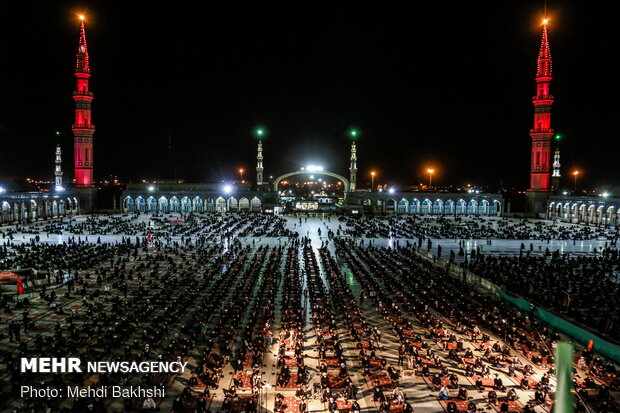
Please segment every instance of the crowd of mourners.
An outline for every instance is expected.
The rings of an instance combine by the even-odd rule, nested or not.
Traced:
[[[555,370],[553,350],[561,336],[530,317],[482,294],[419,253],[430,237],[540,239],[608,239],[610,243],[598,257],[568,258],[555,253],[547,256],[492,257],[476,251],[462,267],[508,289],[606,332],[613,331],[618,299],[618,258],[614,234],[606,230],[527,221],[403,218],[353,220],[341,219],[338,230],[324,227],[320,249],[313,245],[308,233],[297,233],[304,221],[295,219],[292,228],[285,218],[255,214],[187,214],[163,215],[105,215],[9,227],[1,229],[0,271],[21,271],[26,294],[16,296],[13,289],[0,294],[0,408],[21,412],[125,412],[161,410],[162,398],[128,398],[120,400],[93,398],[65,399],[16,397],[21,384],[56,385],[135,385],[180,388],[170,406],[172,413],[219,411],[228,413],[257,412],[269,391],[275,393],[272,409],[279,413],[307,413],[315,399],[330,413],[361,412],[365,392],[373,395],[367,409],[388,413],[412,413],[416,406],[402,381],[420,379],[446,411],[475,413],[489,405],[499,412],[550,410]],[[192,367],[186,375],[167,373],[47,374],[20,373],[19,358],[43,356],[115,361],[184,360]],[[588,405],[603,413],[615,409],[613,394],[618,388],[615,366],[584,348],[575,360],[579,411]],[[411,240],[387,248],[361,242],[361,238],[391,237]],[[387,351],[386,336],[397,342],[397,359]],[[266,363],[274,356],[275,380],[265,374]],[[279,239],[266,245],[255,241],[262,238]],[[531,400],[522,404],[524,393]],[[63,242],[52,241],[60,234]]]
[[[462,217],[442,216],[395,215],[388,218],[379,218],[373,217],[361,219],[342,217],[341,222],[346,225],[342,230],[342,235],[370,238],[398,238],[413,239],[421,236],[429,238],[448,239],[485,239],[532,240],[585,240],[602,239],[611,241],[615,243],[619,234],[617,230],[606,227],[596,227],[547,221],[522,219],[518,220],[493,217],[482,217],[470,216]]]

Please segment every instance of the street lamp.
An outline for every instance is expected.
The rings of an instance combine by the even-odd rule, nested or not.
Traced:
[[[239,172],[240,176],[240,180],[242,184],[243,182],[243,177],[244,169],[242,168],[240,168],[238,172]]]
[[[375,171],[371,171],[370,176],[371,174],[371,190],[374,189],[374,180],[376,173]]]
[[[576,193],[577,183],[577,178],[580,173],[580,171],[576,170],[572,173],[574,177],[574,193]]]
[[[427,168],[427,173],[429,173],[429,190],[432,186],[432,174],[434,173],[434,169],[429,168],[428,170]]]

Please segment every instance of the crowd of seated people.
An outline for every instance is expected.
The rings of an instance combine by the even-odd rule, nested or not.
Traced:
[[[614,244],[618,237],[618,233],[615,229],[607,228],[597,228],[574,224],[569,224],[546,221],[522,219],[520,220],[478,216],[425,215],[396,215],[388,218],[380,217],[366,217],[359,219],[344,217],[339,219],[346,227],[340,227],[338,235],[371,238],[396,238],[413,239],[422,238],[457,239],[461,240],[472,239],[482,239],[486,240],[499,239],[548,241],[553,240],[584,240],[601,239],[608,240]]]
[[[191,361],[192,370],[187,382],[172,374],[36,375],[49,385],[82,384],[93,380],[100,384],[145,384],[168,387],[176,380],[183,389],[173,402],[174,413],[207,412],[214,394],[223,394],[222,412],[256,411],[265,354],[276,341],[276,384],[280,393],[295,392],[294,402],[284,396],[276,398],[276,411],[284,411],[293,403],[301,413],[308,409],[306,388],[313,378],[304,355],[306,316],[310,318],[314,330],[320,398],[328,411],[359,411],[358,391],[351,378],[351,366],[358,367],[379,411],[413,411],[402,385],[404,373],[422,378],[447,410],[476,412],[481,403],[472,396],[480,388],[487,402],[499,409],[512,409],[519,393],[531,395],[532,405],[548,406],[554,364],[552,350],[560,335],[526,316],[437,269],[411,246],[388,248],[366,246],[328,230],[317,256],[309,238],[290,238],[284,247],[239,242],[238,237],[253,236],[250,227],[273,226],[277,229],[257,236],[292,236],[282,230],[282,221],[265,218],[221,218],[186,213],[183,224],[162,223],[162,230],[133,228],[143,217],[100,217],[85,223],[71,223],[75,232],[66,243],[48,243],[41,240],[19,243],[7,238],[0,252],[1,268],[28,267],[38,271],[41,285],[35,289],[32,280],[25,280],[28,291],[37,291],[27,298],[0,294],[0,364],[1,400],[13,402],[17,387],[35,379],[35,375],[19,373],[19,357],[43,355],[75,356],[90,360],[122,360],[181,359]],[[582,399],[598,407],[610,404],[616,374],[614,366],[586,350],[576,362],[583,375],[574,382]],[[105,411],[103,400],[24,400],[23,405],[37,409],[45,407],[60,411]],[[383,348],[381,329],[386,326],[399,343],[398,364],[389,362]],[[126,412],[160,408],[161,399],[122,400]],[[115,243],[97,242],[98,224],[108,233],[136,230]],[[616,268],[614,251],[605,250],[596,268],[602,273]],[[361,289],[357,296],[341,268],[346,266]],[[281,294],[279,332],[274,327],[277,294]],[[230,383],[221,379],[229,362],[234,370]],[[368,307],[382,317],[368,321]],[[471,264],[487,265],[474,254]],[[346,346],[356,357],[346,357]],[[576,267],[588,265],[575,260]],[[328,245],[333,242],[337,255]]]

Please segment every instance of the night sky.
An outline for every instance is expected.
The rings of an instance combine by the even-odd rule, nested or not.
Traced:
[[[544,1],[425,2],[291,2],[285,5],[268,2],[195,1],[167,2],[164,8],[157,2],[68,1],[4,2],[0,8],[2,105],[0,109],[0,177],[52,178],[56,129],[61,131],[65,174],[72,176],[73,71],[79,32],[78,11],[87,15],[87,37],[91,62],[96,180],[114,174],[123,181],[173,177],[202,182],[234,178],[236,169],[254,170],[256,145],[251,129],[264,124],[270,133],[265,142],[265,176],[282,174],[309,163],[321,164],[331,171],[347,174],[349,152],[348,127],[358,127],[362,134],[359,140],[358,180],[363,188],[371,169],[378,171],[377,183],[411,184],[427,180],[424,170],[431,165],[438,171],[433,182],[439,185],[470,183],[489,186],[526,188],[529,183],[530,143],[536,61],[540,38]],[[563,137],[561,145],[564,176],[572,168],[583,170],[583,186],[612,188],[620,182],[618,162],[620,130],[616,98],[620,91],[616,64],[617,10],[602,10],[589,1],[548,1],[554,76],[550,89],[556,98],[551,124]],[[171,136],[174,170],[170,168],[168,143]]]

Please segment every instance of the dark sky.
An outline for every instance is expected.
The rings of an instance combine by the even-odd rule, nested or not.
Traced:
[[[0,129],[0,177],[51,177],[53,169],[54,130],[61,130],[66,174],[71,174],[74,68],[79,29],[76,13],[82,11],[88,16],[87,35],[91,60],[95,139],[95,178],[114,174],[125,180],[169,178],[168,135],[172,136],[176,175],[191,181],[215,181],[234,177],[237,168],[254,169],[255,143],[250,132],[256,124],[266,125],[270,133],[265,142],[265,175],[278,175],[310,162],[322,164],[334,172],[346,173],[348,166],[347,128],[359,127],[359,182],[369,181],[369,171],[376,168],[380,177],[377,182],[409,184],[427,179],[423,172],[429,164],[437,168],[436,184],[470,183],[526,187],[529,179],[531,107],[544,1],[414,2],[290,2],[284,4],[268,2],[196,1],[159,2],[125,1],[68,1],[2,2],[0,31],[2,39]],[[583,169],[583,183],[593,186],[620,183],[618,163],[620,126],[616,99],[620,91],[615,55],[617,10],[602,10],[589,1],[549,1],[550,37],[554,74],[551,91],[556,97],[551,125],[562,135],[563,167]]]

